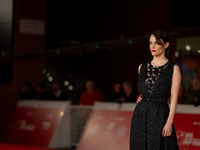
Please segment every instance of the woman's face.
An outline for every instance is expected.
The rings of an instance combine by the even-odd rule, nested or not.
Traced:
[[[168,43],[165,44],[161,38],[161,40],[162,44],[159,44],[156,39],[154,35],[152,35],[151,34],[149,43],[150,45],[150,49],[152,56],[156,56],[165,55],[165,48],[169,47],[168,46]]]

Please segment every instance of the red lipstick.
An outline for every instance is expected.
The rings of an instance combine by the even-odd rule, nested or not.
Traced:
[[[156,50],[151,50],[152,52],[156,52]]]

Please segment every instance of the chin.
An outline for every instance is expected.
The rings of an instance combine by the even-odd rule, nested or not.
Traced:
[[[164,53],[155,52],[157,53],[151,53],[151,55],[157,57],[162,55]]]
[[[152,53],[151,54],[152,56],[156,56],[156,54]]]

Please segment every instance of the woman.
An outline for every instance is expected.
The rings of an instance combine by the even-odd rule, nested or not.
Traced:
[[[171,50],[170,42],[168,36],[165,32],[161,31],[156,31],[151,33],[149,41],[151,54],[152,54],[153,58],[150,62],[141,64],[138,68],[139,77],[138,78],[138,90],[140,94],[141,94],[137,100],[137,104],[135,108],[131,124],[130,143],[130,150],[177,150],[179,149],[177,141],[175,129],[173,123],[173,121],[176,110],[178,99],[179,90],[181,81],[181,75],[179,67],[174,63],[168,59],[168,55]],[[169,98],[169,92],[171,101],[170,106],[170,110],[166,100]]]
[[[120,98],[124,95],[123,94],[121,90],[121,84],[119,82],[115,82],[113,85],[113,87],[111,95],[109,99],[109,102],[120,102]]]

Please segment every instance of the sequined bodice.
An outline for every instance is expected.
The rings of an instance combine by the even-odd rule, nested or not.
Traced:
[[[163,70],[167,67],[168,63],[168,62],[165,64],[161,66],[155,66],[151,65],[150,61],[148,64],[147,62],[147,72],[145,82],[146,85],[148,90],[148,94],[149,96],[151,95],[153,90],[158,78],[159,78],[160,75]]]

